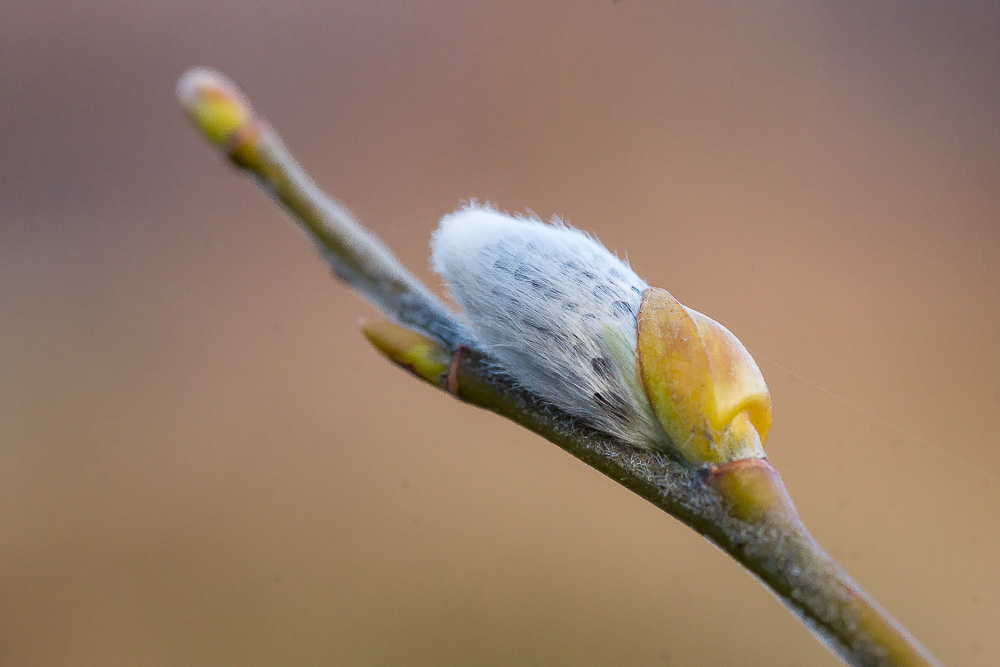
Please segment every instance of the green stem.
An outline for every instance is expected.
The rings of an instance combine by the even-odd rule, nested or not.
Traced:
[[[392,331],[392,324],[368,329],[365,334],[383,353],[423,379],[450,390],[461,400],[500,414],[537,433],[680,520],[721,548],[767,585],[824,644],[852,665],[937,665],[936,659],[859,587],[817,544],[800,520],[776,471],[765,461],[734,468],[698,468],[656,452],[636,449],[603,434],[518,387],[465,335],[463,325],[432,292],[407,271],[377,237],[358,223],[345,208],[321,191],[292,158],[275,131],[258,118],[240,91],[220,74],[195,69],[184,76],[177,88],[183,104],[209,139],[224,149],[234,164],[255,176],[265,189],[272,193],[304,228],[339,278],[412,331]]]

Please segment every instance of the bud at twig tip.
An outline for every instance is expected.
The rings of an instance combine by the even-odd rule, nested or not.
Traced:
[[[236,134],[252,120],[254,114],[251,105],[235,83],[219,72],[208,68],[196,67],[185,72],[179,80],[177,86],[177,94],[180,101],[202,132],[214,143],[221,146],[226,146]]]

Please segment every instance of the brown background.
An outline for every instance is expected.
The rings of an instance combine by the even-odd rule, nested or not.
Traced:
[[[229,170],[193,131],[173,100],[175,79],[190,65],[215,65],[241,83],[310,171],[430,282],[426,242],[439,217],[470,197],[566,218],[624,252],[645,278],[728,325],[757,355],[774,394],[775,422],[768,448],[813,532],[862,584],[949,665],[1000,663],[1000,345],[1000,11],[996,3],[777,3],[573,2],[46,3],[9,0],[0,4],[0,657],[3,664],[673,664],[834,665],[837,661],[753,579],[687,528],[532,434],[421,385],[378,358],[357,332],[357,319],[374,311],[330,278],[311,248],[252,184]],[[851,402],[854,407],[763,359],[770,359]]]

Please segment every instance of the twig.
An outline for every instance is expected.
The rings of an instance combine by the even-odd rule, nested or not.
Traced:
[[[856,584],[818,545],[801,522],[778,474],[765,459],[737,461],[737,465],[696,467],[661,453],[634,448],[592,428],[516,385],[465,333],[464,325],[433,293],[404,268],[380,240],[319,189],[291,157],[274,130],[257,115],[238,89],[221,74],[199,68],[184,74],[177,89],[182,103],[207,137],[225,151],[234,164],[254,175],[264,188],[271,192],[306,230],[337,276],[404,327],[384,321],[364,325],[365,335],[383,354],[423,379],[469,403],[496,412],[536,432],[696,530],[733,557],[771,589],[824,644],[852,665],[935,665],[939,662]]]

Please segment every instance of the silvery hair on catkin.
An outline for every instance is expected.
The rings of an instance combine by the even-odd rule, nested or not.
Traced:
[[[515,381],[534,393],[597,428],[634,445],[649,448],[664,436],[641,387],[636,368],[636,321],[643,293],[648,286],[631,268],[592,237],[555,219],[550,225],[535,219],[506,215],[493,208],[474,203],[444,217],[431,240],[433,269],[443,276],[452,295],[462,309],[478,342]]]

